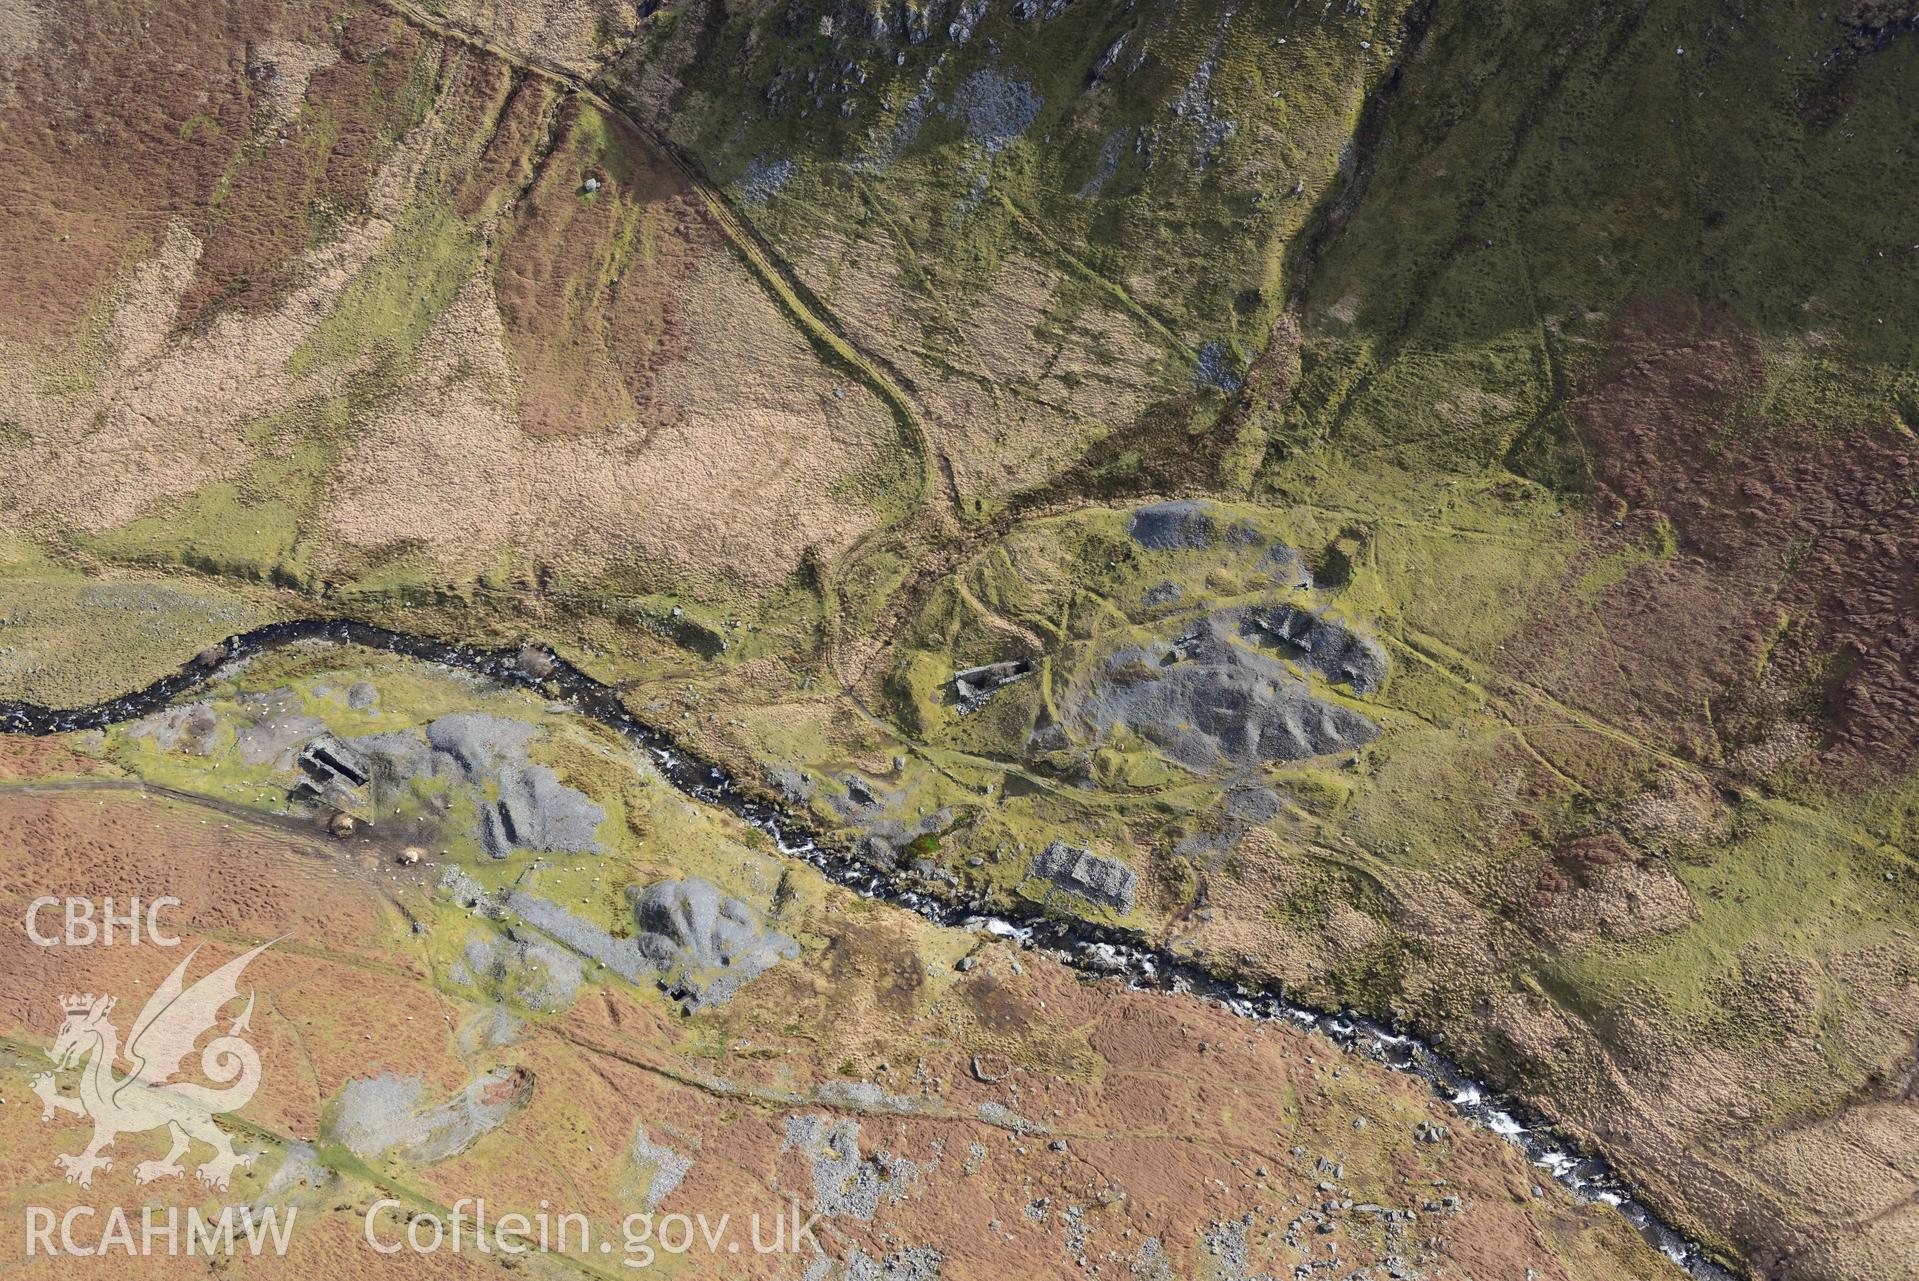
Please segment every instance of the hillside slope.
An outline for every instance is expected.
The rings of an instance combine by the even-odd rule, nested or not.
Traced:
[[[624,691],[635,714],[764,787],[899,878],[1128,926],[1225,970],[1415,1025],[1613,1160],[1669,1216],[1757,1276],[1878,1281],[1919,1258],[1919,437],[1919,5],[1878,0],[1806,5],[1005,0],[348,5],[230,0],[207,14],[130,3],[19,11],[0,45],[0,273],[20,302],[0,318],[0,599],[12,623],[0,694],[77,704],[120,692],[261,618],[338,613],[467,638],[543,640]],[[1097,859],[1110,895],[1061,885],[1054,843]]]

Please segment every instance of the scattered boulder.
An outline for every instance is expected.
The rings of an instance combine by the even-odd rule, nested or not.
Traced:
[[[1138,875],[1119,861],[1098,856],[1055,840],[1045,847],[1032,865],[1031,873],[1056,887],[1094,903],[1122,913],[1133,911],[1138,887]]]
[[[783,1150],[798,1149],[810,1159],[814,1190],[813,1209],[822,1215],[871,1221],[883,1201],[897,1204],[918,1181],[919,1169],[915,1162],[879,1150],[865,1157],[859,1148],[859,1123],[849,1118],[829,1124],[827,1118],[816,1114],[800,1114],[786,1117]]]
[[[845,1260],[846,1281],[939,1281],[944,1257],[929,1245],[900,1250],[878,1259],[854,1245]]]
[[[815,790],[813,780],[798,768],[779,765],[766,765],[763,770],[767,780],[790,805],[804,805],[812,799]]]

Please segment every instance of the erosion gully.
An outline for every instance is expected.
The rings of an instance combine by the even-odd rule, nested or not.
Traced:
[[[1654,1215],[1603,1158],[1584,1152],[1420,1039],[1360,1014],[1312,1008],[1276,991],[1219,979],[1190,961],[1153,944],[1140,932],[988,904],[960,893],[932,892],[893,884],[886,872],[816,834],[807,822],[743,788],[724,770],[687,754],[663,733],[633,717],[616,691],[556,655],[546,676],[536,678],[521,665],[521,650],[477,648],[349,620],[304,619],[274,623],[227,639],[174,672],[139,690],[85,708],[57,709],[22,701],[0,702],[0,732],[36,736],[100,729],[161,710],[184,693],[224,677],[248,659],[292,644],[320,642],[389,653],[537,691],[618,732],[648,753],[665,779],[693,800],[722,808],[769,836],[783,855],[805,861],[839,886],[911,911],[938,925],[987,933],[1048,954],[1083,972],[1124,979],[1133,989],[1194,996],[1217,1003],[1238,1016],[1318,1031],[1344,1051],[1425,1081],[1458,1115],[1501,1136],[1581,1201],[1613,1207],[1647,1240],[1697,1281],[1737,1281],[1706,1249]]]

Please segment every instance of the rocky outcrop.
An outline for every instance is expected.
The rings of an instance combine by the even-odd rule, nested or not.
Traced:
[[[1246,612],[1242,634],[1257,641],[1273,645],[1332,682],[1350,685],[1355,693],[1368,694],[1378,691],[1387,673],[1386,653],[1377,643],[1358,634],[1339,621],[1292,604],[1285,604]]]
[[[1090,736],[1104,740],[1121,730],[1137,736],[1185,767],[1200,773],[1350,751],[1376,738],[1378,726],[1358,712],[1315,696],[1302,678],[1284,662],[1243,642],[1243,611],[1225,610],[1203,617],[1177,638],[1121,648],[1109,654],[1060,698],[1061,716]],[[1035,734],[1034,747],[1063,746],[1067,738],[1056,725]],[[1374,682],[1356,657],[1348,661],[1369,690]]]
[[[1091,902],[1124,913],[1132,911],[1137,899],[1138,877],[1133,870],[1115,860],[1098,856],[1056,840],[1048,845],[1034,861],[1031,874],[1050,883],[1055,887]]]
[[[1140,508],[1133,513],[1128,523],[1128,534],[1142,546],[1157,551],[1201,549],[1213,545],[1218,539],[1218,525],[1207,504],[1187,501],[1175,501]]]
[[[504,938],[481,934],[470,938],[450,975],[454,982],[481,989],[498,998],[541,1012],[562,1011],[572,1003],[582,978],[581,962],[572,952],[537,937],[524,937],[511,932]]]
[[[525,1067],[499,1068],[478,1076],[445,1103],[423,1109],[418,1103],[426,1085],[420,1078],[389,1073],[349,1080],[334,1103],[324,1124],[329,1137],[363,1159],[376,1160],[389,1155],[413,1164],[434,1164],[464,1151],[500,1125],[530,1098],[534,1084],[533,1074]]]
[[[701,878],[689,878],[628,890],[638,931],[635,939],[640,955],[656,968],[662,988],[688,1012],[727,1000],[738,987],[782,960],[799,954],[795,940],[766,928],[752,908]]]
[[[550,768],[529,761],[527,747],[540,731],[530,722],[480,713],[458,713],[431,722],[423,731],[397,731],[348,740],[345,746],[364,760],[377,788],[390,791],[419,778],[446,778],[471,785],[480,811],[477,835],[488,854],[503,859],[517,852],[599,852],[598,830],[605,810],[582,793],[564,784]]]

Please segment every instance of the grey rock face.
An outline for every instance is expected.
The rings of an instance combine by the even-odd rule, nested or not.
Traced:
[[[461,981],[478,981],[505,968],[520,980],[539,979],[535,994],[569,1002],[581,976],[573,955],[593,961],[633,984],[650,977],[688,1012],[725,1002],[743,985],[780,961],[799,955],[795,940],[766,928],[752,908],[702,880],[669,881],[628,891],[639,932],[634,939],[622,939],[553,901],[517,888],[494,894],[456,866],[448,866],[440,877],[440,889],[454,902],[495,920],[520,922],[565,949],[563,953],[515,926],[512,936],[514,952],[502,953],[499,944],[467,949]],[[539,1009],[549,1006],[520,998]]]
[[[1138,885],[1138,875],[1119,861],[1098,856],[1056,840],[1048,845],[1035,860],[1031,870],[1033,875],[1050,882],[1057,888],[1120,912],[1130,912],[1135,904]]]
[[[433,776],[435,769],[435,754],[418,731],[391,731],[344,740],[346,744],[366,763],[376,797],[390,795],[407,782],[417,778]],[[458,777],[458,764],[442,754],[439,759],[444,764],[448,777]]]
[[[363,1159],[374,1160],[390,1153],[412,1164],[429,1164],[458,1155],[501,1124],[531,1095],[533,1075],[524,1068],[498,1068],[476,1078],[445,1103],[426,1109],[418,1105],[425,1084],[420,1078],[389,1073],[348,1081],[335,1101],[326,1129],[332,1138]]]
[[[1374,693],[1382,686],[1387,670],[1386,654],[1376,642],[1361,636],[1342,623],[1289,603],[1246,613],[1243,630],[1248,637],[1267,643],[1274,643],[1330,681],[1348,684],[1356,693]]]
[[[619,939],[597,925],[546,899],[521,890],[512,890],[504,896],[501,905],[520,919],[577,954],[597,962],[634,984],[654,972],[654,963],[642,954],[632,941]]]
[[[970,37],[988,8],[987,0],[962,0],[948,29],[948,37],[955,43],[964,44]]]
[[[798,945],[789,937],[766,929],[752,908],[701,879],[691,878],[628,890],[639,932],[635,939],[640,955],[657,967],[663,987],[689,1011],[726,1000],[742,985],[783,959],[798,956]]]
[[[504,768],[521,765],[525,762],[527,745],[537,732],[537,727],[528,722],[480,713],[456,713],[437,719],[426,727],[426,738],[432,747],[453,757],[469,777],[476,779],[496,775]]]
[[[432,752],[424,758],[400,736],[382,735],[355,741],[370,753],[376,750],[392,769],[404,771],[402,777],[452,772],[483,789],[489,781],[497,787],[497,798],[482,805],[479,836],[488,853],[502,859],[519,850],[542,852],[597,852],[600,848],[596,833],[605,816],[604,809],[582,793],[561,783],[551,769],[529,762],[526,747],[539,730],[533,723],[477,713],[459,713],[437,719],[426,727],[425,738]]]
[[[599,849],[596,833],[605,816],[603,808],[578,791],[561,783],[551,769],[537,765],[504,768],[498,777],[499,795],[497,802],[482,814],[482,839],[489,852],[502,859],[518,849],[546,852],[579,852]]]
[[[795,164],[790,160],[779,156],[769,160],[757,156],[749,160],[745,171],[738,183],[739,199],[748,206],[762,206],[785,186],[795,171]]]
[[[954,91],[953,110],[963,123],[969,136],[989,153],[997,153],[1023,135],[1036,119],[1044,103],[1029,83],[1013,80],[991,67],[974,72]]]
[[[1223,342],[1214,341],[1206,344],[1199,350],[1194,373],[1194,380],[1197,385],[1209,386],[1229,395],[1237,391],[1242,384],[1229,351]]]
[[[1218,524],[1205,504],[1188,501],[1173,501],[1140,508],[1133,512],[1127,530],[1136,542],[1151,550],[1195,550],[1213,545],[1219,537]]]
[[[462,961],[452,974],[456,981],[466,982],[534,1010],[553,1011],[564,1009],[572,1003],[582,978],[580,962],[573,953],[544,940],[513,935],[503,939],[477,934],[463,948]]]
[[[1123,727],[1151,743],[1176,762],[1196,772],[1349,751],[1377,737],[1377,727],[1359,712],[1315,698],[1302,680],[1283,663],[1240,640],[1240,611],[1210,614],[1177,639],[1115,650],[1088,678],[1062,698],[1062,713],[1101,737]]]

